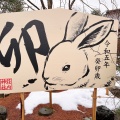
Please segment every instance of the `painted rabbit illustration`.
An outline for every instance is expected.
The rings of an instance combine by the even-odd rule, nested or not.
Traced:
[[[98,45],[102,43],[109,34],[111,31],[112,26],[114,21],[112,20],[103,20],[93,24],[87,28],[86,27],[88,20],[88,15],[85,15],[81,18],[80,19],[79,13],[75,12],[76,13],[73,13],[67,23],[63,40],[51,48],[45,61],[44,68],[42,75],[43,78],[45,83],[44,86],[46,90],[54,90],[64,88],[68,89],[69,88],[78,88],[85,87],[88,85],[89,81],[89,75],[91,70],[90,70],[88,62],[88,57],[86,52],[85,51],[86,49],[91,48]]]

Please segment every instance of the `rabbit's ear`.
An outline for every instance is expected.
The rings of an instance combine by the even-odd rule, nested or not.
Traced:
[[[93,47],[100,44],[100,43],[104,41],[104,39],[108,36],[111,31],[112,26],[114,21],[112,20],[104,20],[102,21],[101,21],[97,23],[94,24],[87,29],[85,30],[83,34],[85,33],[85,37],[82,41],[82,42],[79,43],[78,46],[79,49],[90,47]]]
[[[76,12],[74,13],[73,13],[67,23],[65,30],[65,32],[63,40],[66,41],[64,40],[69,40],[74,41],[76,37],[78,37],[82,32],[84,27],[86,26],[88,18],[86,14],[84,14],[81,18],[81,14]]]

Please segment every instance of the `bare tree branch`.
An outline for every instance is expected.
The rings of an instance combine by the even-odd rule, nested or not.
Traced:
[[[91,9],[95,11],[96,10],[84,2],[82,1],[84,0],[80,0],[81,2]]]
[[[33,10],[36,10],[34,9],[25,2],[24,1],[25,5],[26,5],[28,6],[24,8],[27,8],[28,11],[29,8]]]
[[[71,5],[71,9],[75,1],[76,0],[74,0],[71,2],[71,3],[70,7]]]
[[[117,9],[118,9],[117,6],[113,1],[114,0],[111,0],[111,2],[116,8]]]
[[[43,9],[47,9],[44,4],[43,0],[40,0],[41,4]]]
[[[71,8],[70,7],[70,0],[69,1],[68,6],[70,11]]]
[[[60,1],[60,9],[61,7],[61,0]]]
[[[83,4],[83,12],[84,14],[86,10],[85,9],[84,2]]]
[[[72,2],[69,0],[68,6],[69,4],[69,9],[72,10],[72,7],[75,1],[75,0],[72,1]]]
[[[64,7],[64,9],[67,2],[66,0],[65,1],[65,2],[62,0]]]
[[[48,4],[48,9],[52,9],[53,1],[51,0],[47,0]]]
[[[40,10],[36,5],[29,0],[27,0],[28,2],[38,10]]]
[[[109,10],[107,6],[99,0],[98,0],[99,2],[99,4],[101,4],[108,10]]]
[[[31,10],[36,10],[31,7],[32,6],[26,5],[28,6],[24,8],[27,8],[27,11],[30,7]]]

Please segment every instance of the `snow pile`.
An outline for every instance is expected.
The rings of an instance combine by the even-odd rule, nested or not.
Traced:
[[[52,93],[52,96],[53,104],[57,104],[61,106],[63,110],[75,110],[79,111],[78,110],[77,106],[80,105],[84,106],[88,108],[91,108],[92,106],[92,99],[91,94],[92,96],[93,89],[75,89],[73,90],[69,90],[62,92],[56,93]],[[49,93],[47,92],[43,92],[43,91],[41,92],[31,92],[27,98],[25,100],[25,114],[31,114],[33,113],[33,109],[39,105],[40,104],[44,104],[49,103]],[[116,99],[112,98],[98,98],[97,101],[97,106],[102,105],[104,105],[111,109],[114,109],[116,104],[118,103],[117,107],[118,106],[120,106],[119,99],[115,98]],[[102,89],[98,89],[98,96],[100,96],[109,97],[105,95],[106,91],[104,88],[100,88]],[[18,104],[17,108],[20,108],[20,104]]]

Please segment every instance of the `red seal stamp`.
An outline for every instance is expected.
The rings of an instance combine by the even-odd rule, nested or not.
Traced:
[[[12,78],[3,78],[5,79],[0,79],[0,90],[12,90]]]

